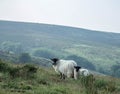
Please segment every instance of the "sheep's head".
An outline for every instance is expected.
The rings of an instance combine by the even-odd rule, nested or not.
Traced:
[[[58,72],[57,69],[57,61],[59,61],[59,59],[57,58],[53,58],[52,60],[51,58],[53,68],[54,68],[56,72]]]
[[[76,71],[77,73],[81,67],[79,66],[74,66],[74,67]]]
[[[51,59],[53,63],[51,64],[55,66],[56,64],[57,66],[57,62],[59,59],[58,58],[55,58]]]

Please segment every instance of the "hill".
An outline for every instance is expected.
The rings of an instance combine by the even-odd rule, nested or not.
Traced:
[[[80,66],[82,63],[83,67],[85,67],[90,64],[90,65],[95,66],[94,70],[107,74],[111,75],[114,73],[111,69],[111,67],[120,63],[120,57],[119,59],[120,53],[120,34],[118,33],[112,33],[102,32],[84,29],[78,28],[70,27],[55,25],[44,24],[36,23],[15,22],[9,21],[0,21],[0,49],[3,51],[7,51],[11,52],[15,54],[20,54],[26,52],[33,56],[38,57],[36,58],[43,57],[48,59],[49,58],[56,57],[63,58],[67,59],[67,58],[71,57],[76,60],[79,64]],[[83,63],[84,61],[88,63]]]
[[[0,94],[119,94],[120,92],[120,79],[115,78],[107,76],[93,76],[91,75],[87,77],[82,77],[81,75],[81,78],[77,80],[75,80],[71,78],[66,78],[65,80],[61,80],[59,77],[59,76],[53,69],[34,65],[32,64],[16,64],[10,63],[3,61],[0,60]]]

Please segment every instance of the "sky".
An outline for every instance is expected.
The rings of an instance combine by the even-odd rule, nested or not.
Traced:
[[[0,0],[0,20],[4,20],[17,21],[41,23],[52,24],[69,26],[83,28],[87,29],[103,31],[110,32],[115,32],[120,33],[120,0]]]

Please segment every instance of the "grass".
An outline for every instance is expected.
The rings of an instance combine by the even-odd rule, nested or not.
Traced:
[[[31,73],[31,75],[34,74],[34,77],[29,76],[28,78],[15,75],[11,78],[8,71],[6,72],[0,72],[0,94],[120,94],[120,79],[115,78],[106,76],[91,76],[93,75],[86,77],[80,77],[80,79],[79,80],[75,80],[71,78],[66,78],[68,79],[62,80],[60,79],[59,74],[55,73],[55,71],[51,68],[42,67],[38,67],[37,71],[35,73]],[[20,69],[24,68],[27,68],[34,69],[35,65],[19,65],[11,64],[11,67],[9,68],[14,68],[19,66]],[[26,70],[24,69],[24,70],[26,74]]]

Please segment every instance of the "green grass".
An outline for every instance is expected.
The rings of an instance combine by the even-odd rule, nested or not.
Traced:
[[[35,74],[34,75],[34,77],[29,76],[28,78],[24,77],[21,75],[14,75],[14,78],[11,78],[9,74],[9,71],[5,72],[0,71],[0,94],[120,94],[120,79],[115,78],[106,76],[95,76],[83,77],[79,77],[81,78],[77,80],[71,79],[73,78],[68,78],[64,80],[61,80],[58,74],[51,68],[42,67],[38,67],[37,72],[32,72],[31,75]],[[25,71],[25,73],[30,73],[25,70],[26,69],[33,67],[31,68],[37,67],[34,65],[19,65],[11,64],[10,68],[19,68],[21,69],[26,68],[21,72]],[[25,67],[26,66],[28,67]]]

